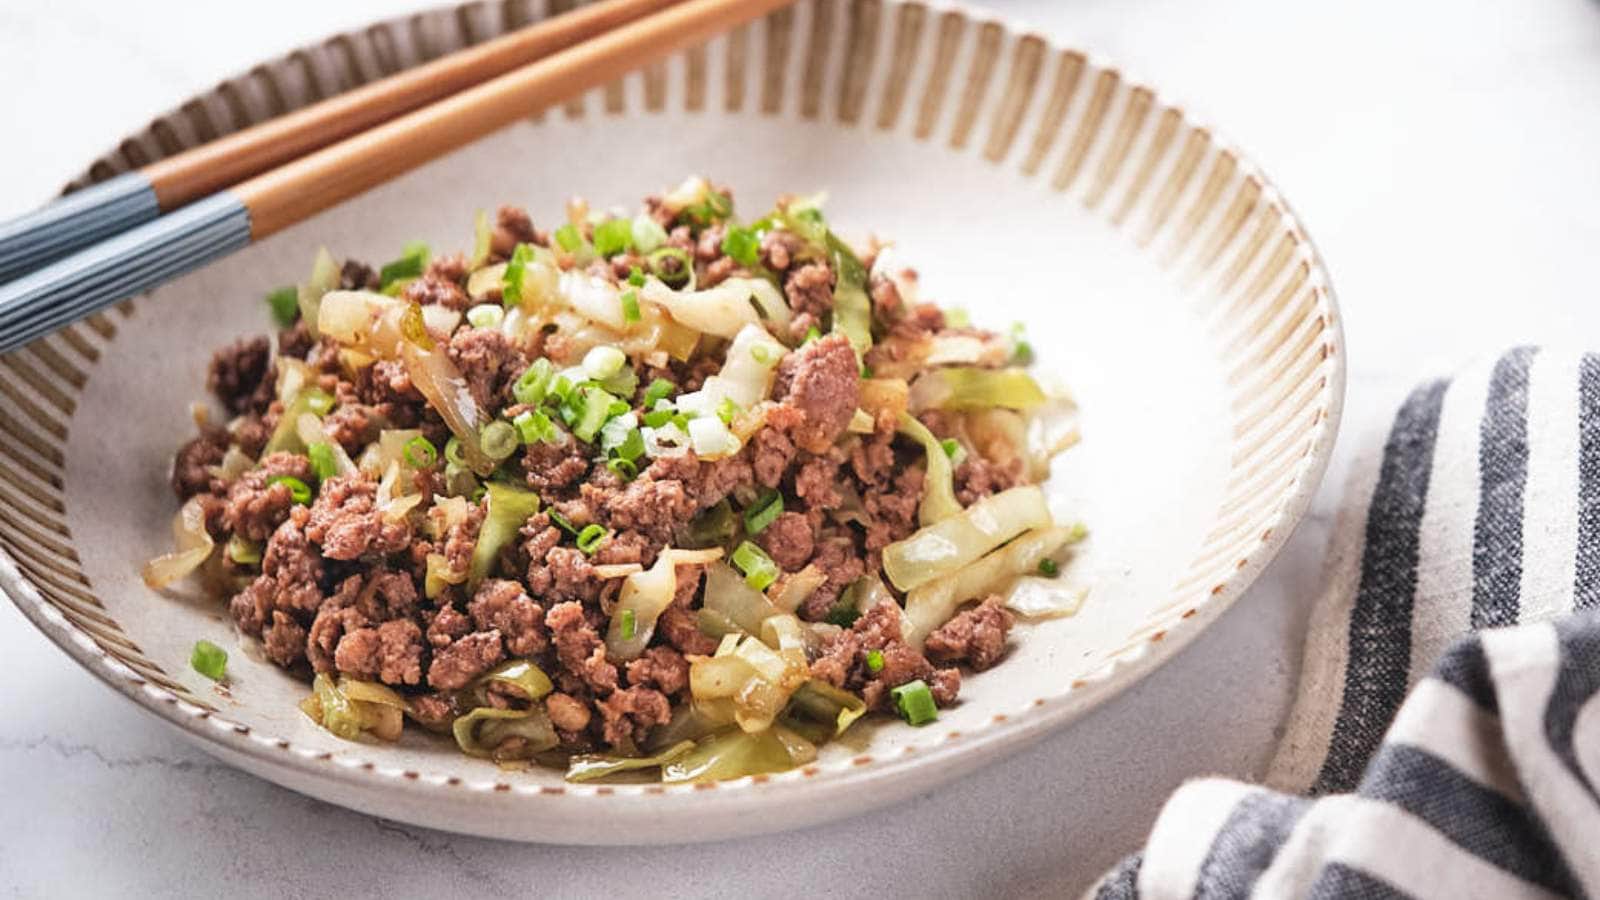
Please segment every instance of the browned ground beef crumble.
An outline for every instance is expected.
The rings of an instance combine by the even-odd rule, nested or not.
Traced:
[[[281,666],[381,682],[409,695],[415,719],[442,728],[458,712],[453,694],[507,658],[531,658],[555,681],[545,707],[565,747],[635,749],[688,693],[688,655],[712,653],[718,644],[696,626],[702,567],[679,567],[679,591],[644,655],[620,666],[609,660],[603,638],[620,580],[597,580],[594,566],[633,562],[648,567],[694,517],[731,497],[744,505],[761,489],[779,489],[787,506],[757,540],[786,574],[815,565],[827,579],[798,610],[803,620],[823,620],[854,581],[879,569],[878,552],[915,531],[923,488],[922,448],[897,438],[893,416],[882,417],[866,435],[846,430],[861,400],[861,364],[844,336],[830,335],[801,346],[781,362],[766,423],[734,457],[707,462],[690,455],[649,461],[630,482],[595,461],[597,450],[563,430],[556,441],[522,448],[516,470],[546,510],[532,517],[474,593],[454,584],[432,601],[423,597],[426,558],[437,553],[463,571],[484,520],[481,501],[436,539],[420,520],[385,521],[377,512],[377,481],[359,472],[325,480],[309,506],[295,505],[281,474],[318,486],[306,456],[275,452],[233,479],[212,474],[231,443],[255,457],[279,422],[272,343],[266,336],[242,339],[215,353],[206,383],[236,419],[229,430],[209,426],[177,452],[171,482],[180,498],[202,495],[212,536],[264,543],[261,563],[229,603],[234,620]],[[953,702],[960,686],[959,662],[986,669],[1002,656],[1013,616],[992,597],[953,619],[927,639],[926,655],[899,639],[899,609],[887,599],[831,638],[812,663],[813,677],[860,694],[872,708],[889,709],[888,688],[923,678],[941,706]],[[355,454],[383,428],[418,427],[441,448],[449,432],[397,362],[382,361],[350,373],[332,343],[314,341],[300,322],[278,335],[277,353],[306,360],[336,404],[326,420],[346,452]],[[444,345],[479,405],[492,411],[512,405],[511,383],[542,352],[562,360],[560,340],[521,346],[497,330],[462,326]],[[794,235],[774,230],[762,239],[758,253],[796,312],[794,339],[830,315],[838,276],[826,260],[798,261],[802,248]],[[700,286],[748,272],[722,251],[720,225],[693,233],[652,198],[645,207],[670,227],[669,243],[692,253]],[[944,328],[943,315],[931,305],[908,306],[890,282],[871,284],[875,329],[886,335],[926,335]],[[454,255],[436,260],[400,294],[405,300],[457,310],[468,307],[466,261]],[[1020,464],[992,462],[974,453],[954,472],[957,495],[964,505],[1023,481]],[[549,239],[520,208],[503,207],[493,221],[489,261],[504,261],[520,241],[548,247]],[[640,365],[636,409],[651,378],[663,375],[690,391],[721,365],[711,356],[659,367]],[[600,523],[612,536],[592,557],[577,550],[550,511],[578,527]],[[380,283],[372,267],[348,260],[340,273],[341,287],[372,289]],[[444,493],[441,462],[416,476],[425,494]],[[614,280],[624,278],[639,259],[630,255],[594,268]],[[892,361],[893,342],[877,347],[867,361]],[[882,653],[882,669],[868,668],[870,651]],[[932,415],[933,431],[949,433]]]

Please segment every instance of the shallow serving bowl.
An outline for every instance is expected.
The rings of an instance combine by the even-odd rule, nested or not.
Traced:
[[[810,0],[526,122],[109,313],[0,359],[0,586],[37,626],[98,677],[228,761],[290,788],[382,816],[445,829],[545,841],[609,843],[703,840],[794,827],[860,811],[928,790],[1085,713],[1169,658],[1241,595],[1290,534],[1323,471],[1340,416],[1344,356],[1336,304],[1317,253],[1285,203],[1258,169],[1185,112],[1101,61],[972,11],[907,0]],[[171,452],[191,431],[189,402],[201,398],[209,351],[240,334],[265,332],[264,291],[304,278],[315,249],[381,262],[412,238],[450,249],[469,245],[474,211],[516,202],[547,223],[575,193],[604,208],[674,184],[693,171],[732,186],[746,214],[765,209],[779,192],[830,192],[829,217],[847,233],[889,236],[922,274],[925,295],[998,329],[1023,321],[1044,369],[1062,376],[1081,402],[1083,443],[1058,459],[1048,489],[1059,520],[1085,520],[1093,532],[1065,578],[1092,588],[1078,616],[1018,628],[1006,663],[965,681],[961,704],[924,729],[885,721],[849,734],[800,771],[716,784],[570,786],[554,770],[502,771],[421,733],[392,747],[344,742],[314,727],[294,705],[307,689],[245,646],[231,652],[231,693],[224,695],[186,665],[198,637],[234,648],[239,641],[218,602],[153,595],[137,577],[140,563],[167,548],[175,502],[165,481]],[[506,0],[382,23],[268,62],[163,117],[87,171],[91,181],[550,13],[542,0]]]

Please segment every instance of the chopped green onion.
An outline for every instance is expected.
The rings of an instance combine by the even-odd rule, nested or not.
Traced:
[[[618,413],[613,407],[613,403],[621,403],[610,394],[598,386],[587,384],[579,388],[570,402],[574,414],[570,422],[573,434],[586,443],[593,443],[600,429],[608,419]],[[623,413],[628,409],[625,402],[622,406]]]
[[[1038,571],[1042,576],[1054,578],[1059,574],[1059,566],[1054,559],[1046,558],[1040,561],[1038,565]]]
[[[609,219],[594,226],[594,247],[597,254],[606,258],[626,252],[633,248],[633,223],[627,219]]]
[[[802,342],[802,346],[808,345],[820,339],[821,333],[817,326],[814,325],[809,327]]]
[[[510,423],[503,420],[495,420],[484,425],[479,434],[480,444],[485,455],[498,462],[511,456],[520,444],[520,436],[516,428]]]
[[[864,379],[869,379],[873,377],[873,371],[869,365],[862,363],[860,367],[860,377]]]
[[[524,243],[518,243],[514,249],[504,271],[502,287],[502,306],[510,306],[521,302],[527,264],[533,260],[533,247]]]
[[[950,459],[952,467],[958,467],[967,459],[967,451],[955,438],[946,438],[939,442],[946,456]]]
[[[551,521],[559,528],[575,536],[579,533],[576,528],[563,514],[552,508],[548,510],[548,515]]]
[[[294,323],[299,314],[298,297],[298,288],[294,286],[287,286],[276,289],[267,295],[266,301],[274,321],[282,328],[288,328]]]
[[[759,253],[761,240],[753,229],[737,226],[728,226],[721,247],[722,252],[747,269],[756,269],[760,264]]]
[[[582,529],[578,534],[576,540],[576,547],[586,555],[592,555],[607,538],[610,534],[604,527],[598,524],[590,524]]]
[[[646,278],[642,269],[636,265],[632,265],[627,278],[627,283],[634,287],[641,287],[645,284]]]
[[[627,357],[619,348],[602,345],[591,348],[585,355],[582,361],[583,370],[594,380],[603,380],[619,372],[627,363]]]
[[[634,639],[636,631],[636,614],[634,609],[624,609],[620,615],[620,636],[623,641]]]
[[[313,495],[309,486],[303,481],[292,476],[281,475],[271,478],[267,483],[267,487],[281,483],[285,485],[291,494],[293,503],[301,505],[309,505]]]
[[[513,387],[513,396],[518,403],[534,406],[539,405],[545,397],[553,370],[553,365],[549,360],[541,357],[519,376]]]
[[[665,425],[673,419],[674,415],[674,411],[670,409],[658,409],[646,413],[643,417],[643,421],[646,426],[653,428],[659,428]]]
[[[630,481],[637,476],[638,470],[636,464],[628,459],[614,458],[606,463],[607,468],[624,481]]]
[[[667,398],[677,387],[674,383],[666,379],[658,377],[654,379],[645,391],[642,401],[642,406],[647,409],[654,409],[659,401]]]
[[[937,718],[936,706],[930,690],[925,681],[918,679],[891,689],[890,694],[900,715],[911,725],[920,726],[933,721]]]
[[[664,244],[668,239],[668,234],[664,227],[647,213],[641,213],[632,220],[632,238],[635,249],[640,253],[648,254]]]
[[[1011,331],[1012,345],[1012,362],[1018,365],[1026,366],[1032,363],[1034,359],[1034,353],[1030,343],[1025,338],[1025,327],[1021,322],[1013,324]]]
[[[557,375],[549,388],[548,393],[564,403],[569,399],[575,385],[564,375]]]
[[[235,533],[230,539],[226,547],[228,557],[238,564],[246,566],[260,564],[262,557],[262,547],[258,542],[250,541]]]
[[[763,344],[757,344],[751,347],[751,354],[753,359],[758,363],[764,366],[769,365],[772,361],[770,348]]]
[[[479,483],[473,490],[469,496],[470,501],[475,504],[483,500],[487,493],[487,487]]]
[[[192,667],[199,673],[214,681],[220,681],[225,677],[228,654],[222,648],[207,640],[197,640],[193,647],[190,662]]]
[[[640,322],[642,317],[638,301],[637,291],[630,289],[622,293],[620,297],[623,312],[624,320],[628,322]]]
[[[635,428],[630,430],[623,442],[613,451],[618,458],[630,462],[635,461],[646,452],[642,432]]]
[[[380,291],[387,289],[397,281],[419,277],[425,269],[429,261],[430,251],[427,243],[413,242],[403,248],[401,257],[383,266],[380,271]]]
[[[725,219],[732,215],[733,207],[731,199],[725,194],[709,188],[704,193],[702,201],[684,209],[681,215],[685,215],[698,224],[708,224]]]
[[[335,405],[335,397],[327,392],[319,388],[312,388],[304,392],[306,408],[311,412],[319,416],[326,415]]]
[[[467,311],[466,318],[469,324],[475,328],[489,329],[498,328],[504,320],[504,307],[487,303],[474,306]]]
[[[558,228],[554,234],[554,238],[558,245],[568,253],[577,254],[585,246],[586,242],[580,231],[571,223],[567,223]]]
[[[526,410],[514,418],[512,422],[524,444],[543,443],[557,443],[557,432],[555,426],[546,413],[540,410]]]
[[[318,442],[310,445],[306,451],[314,473],[319,481],[325,481],[337,474],[337,460],[329,443]]]
[[[762,550],[750,541],[743,541],[732,555],[731,560],[735,567],[744,574],[747,585],[758,591],[764,590],[776,580],[779,570],[775,562]]]
[[[468,468],[464,455],[464,450],[458,439],[452,436],[448,439],[444,449],[444,455],[447,463],[463,468]]]
[[[746,532],[752,535],[758,534],[771,524],[785,510],[782,494],[775,490],[768,489],[750,506],[744,512]]]
[[[719,404],[716,410],[717,417],[726,425],[731,425],[733,419],[739,415],[742,410],[741,407],[730,398],[725,397]]]
[[[866,664],[869,671],[875,674],[883,670],[885,663],[882,651],[877,649],[873,649],[868,651],[866,655]]]
[[[670,287],[681,287],[689,282],[693,274],[693,266],[692,259],[686,251],[676,247],[661,247],[647,257],[651,272]],[[667,264],[669,260],[677,260],[677,265],[670,270]]]
[[[403,448],[403,456],[408,465],[420,469],[432,466],[438,460],[438,452],[432,443],[425,437],[421,435],[417,435],[408,441]]]

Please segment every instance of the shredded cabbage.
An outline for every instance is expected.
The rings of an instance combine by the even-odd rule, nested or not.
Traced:
[[[788,728],[777,726],[757,733],[748,733],[735,729],[703,738],[690,751],[662,765],[662,781],[672,783],[726,780],[745,776],[785,771],[810,762],[816,758],[816,746]]]
[[[597,780],[621,772],[660,767],[681,757],[694,748],[694,741],[683,740],[652,756],[634,757],[600,754],[580,755],[574,756],[569,760],[566,780],[579,783]]]
[[[1024,531],[1052,526],[1053,522],[1042,491],[1036,485],[1013,487],[980,500],[960,514],[922,528],[906,539],[889,545],[882,551],[882,565],[891,582],[900,590],[908,591],[939,577],[952,573]]]
[[[476,708],[452,722],[452,732],[459,747],[467,755],[499,761],[528,758],[557,746],[559,739],[543,706],[536,705],[525,710],[503,709],[486,706]],[[513,737],[522,739],[508,746],[507,741]]]
[[[847,245],[830,231],[826,236],[826,248],[836,276],[834,292],[833,332],[845,335],[859,356],[864,355],[872,346],[870,300],[866,291],[867,273],[861,262]]]
[[[789,324],[792,314],[782,295],[772,283],[763,279],[729,278],[712,287],[695,291],[675,291],[653,276],[640,290],[640,297],[662,307],[674,320],[697,331],[731,339],[746,326],[759,326],[764,322],[783,329]]]
[[[210,556],[216,544],[205,527],[205,513],[198,495],[186,501],[174,518],[172,527],[176,550],[150,560],[143,568],[141,574],[144,581],[151,589],[160,590],[198,569]]]
[[[303,322],[310,336],[314,339],[319,337],[318,325],[320,304],[325,294],[339,286],[340,280],[340,268],[325,248],[319,248],[314,260],[310,276],[306,284],[299,286],[297,293],[297,300]]]
[[[502,549],[516,538],[520,529],[539,510],[539,498],[535,493],[496,482],[489,482],[485,496],[486,511],[470,563],[468,583],[474,589],[491,571]]]
[[[925,425],[911,415],[901,413],[899,432],[917,441],[924,447],[926,461],[925,490],[919,509],[919,523],[924,526],[929,526],[961,513],[962,509],[954,494],[951,460],[944,450],[940,442]]]
[[[729,635],[724,637],[724,646],[733,648],[725,654],[720,648],[717,656],[692,658],[690,668],[690,691],[697,702],[729,698],[733,701],[735,721],[741,730],[751,733],[767,730],[786,705],[790,697],[810,675],[804,649],[795,645],[775,650],[757,637]]]
[[[661,551],[651,568],[628,576],[623,584],[616,607],[612,613],[606,639],[608,658],[625,661],[639,658],[654,633],[658,618],[673,602],[677,589],[676,566],[713,563],[722,557],[721,547],[699,550],[669,549]]]
[[[836,736],[844,733],[847,728],[867,712],[866,704],[858,695],[812,678],[801,686],[794,694],[786,717],[802,716],[827,725],[831,732],[828,736]]]
[[[928,635],[949,620],[962,603],[1005,590],[1017,576],[1037,571],[1040,561],[1053,554],[1073,538],[1074,528],[1045,527],[1029,532],[1006,546],[946,576],[914,588],[907,593],[905,607],[906,627],[905,640],[919,649]]]
[[[769,601],[765,595],[749,586],[743,577],[725,563],[718,562],[707,567],[701,608],[723,615],[746,634],[759,634],[762,622],[770,616],[786,613]]]
[[[997,407],[1013,409],[1031,409],[1046,402],[1046,395],[1029,373],[1021,368],[991,369],[960,367],[934,369],[924,374],[910,386],[910,406],[915,412],[930,409],[964,410]]]
[[[385,741],[396,741],[401,733],[406,703],[396,692],[382,685],[340,677],[336,683],[328,674],[318,673],[313,681],[313,693],[301,702],[300,708],[312,720],[337,736],[349,740],[356,740],[364,733]]]
[[[700,390],[680,395],[674,402],[678,409],[705,417],[713,417],[724,400],[729,400],[748,411],[769,396],[776,368],[788,351],[758,325],[746,325],[738,330],[729,346],[723,366],[719,372],[708,377]]]

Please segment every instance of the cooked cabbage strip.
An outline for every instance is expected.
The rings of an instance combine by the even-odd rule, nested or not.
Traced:
[[[155,590],[160,590],[196,570],[209,558],[216,544],[205,526],[205,514],[199,494],[186,501],[174,518],[172,528],[176,549],[151,560],[142,568],[141,575],[146,585]]]
[[[747,326],[760,326],[765,322],[782,329],[790,323],[792,313],[779,290],[765,279],[729,278],[712,287],[693,291],[674,291],[659,279],[651,278],[640,290],[640,297],[663,308],[677,322],[703,333],[731,339]]]
[[[746,776],[781,772],[813,761],[816,756],[816,746],[792,731],[780,725],[757,733],[748,733],[735,729],[702,738],[693,749],[662,765],[662,781],[672,783],[726,780]]]
[[[886,546],[882,554],[882,565],[891,582],[902,591],[908,591],[971,563],[1001,544],[1028,530],[1051,526],[1053,522],[1042,490],[1034,484],[1012,488],[979,500],[960,514],[922,528],[906,539]]]
[[[919,521],[922,526],[929,526],[961,513],[962,507],[955,497],[953,486],[953,471],[950,458],[937,437],[921,422],[907,413],[901,413],[899,431],[922,445],[926,457],[925,492],[919,507]]]
[[[1026,533],[1005,546],[946,576],[924,584],[908,592],[905,601],[904,640],[920,649],[927,636],[950,619],[962,603],[1005,590],[1016,577],[1037,571],[1040,561],[1054,554],[1073,539],[1076,529],[1069,527],[1045,527]]]
[[[910,395],[911,408],[918,412],[929,409],[964,410],[998,407],[1022,410],[1031,409],[1046,403],[1047,396],[1030,374],[1022,368],[989,369],[966,367],[949,367],[930,370],[919,377],[911,384]]]
[[[845,335],[860,358],[872,346],[870,301],[866,289],[867,273],[862,263],[848,246],[830,231],[825,238],[827,252],[836,276],[834,292],[833,332]]]
[[[313,693],[300,702],[301,710],[316,723],[337,736],[349,740],[357,740],[364,732],[384,741],[396,741],[402,730],[406,703],[400,695],[383,685],[355,680],[340,676],[337,682],[325,673],[318,673],[313,682]]]
[[[570,782],[580,783],[597,780],[621,772],[660,767],[687,754],[696,744],[690,740],[683,740],[654,755],[641,757],[632,757],[604,754],[584,754],[571,757],[565,777]]]
[[[625,661],[638,658],[644,651],[654,633],[659,616],[673,603],[677,588],[676,566],[713,563],[721,558],[723,550],[718,547],[700,550],[663,549],[651,568],[627,576],[612,614],[605,639],[609,658]]]
[[[469,589],[474,589],[491,571],[501,551],[517,537],[520,529],[539,510],[539,497],[534,492],[491,481],[487,486],[485,496],[485,515],[472,556],[468,574]]]

